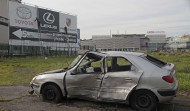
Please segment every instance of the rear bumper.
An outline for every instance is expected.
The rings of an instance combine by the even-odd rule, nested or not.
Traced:
[[[176,95],[178,87],[178,83],[179,82],[175,81],[175,87],[166,89],[160,89],[154,90],[157,92],[155,92],[158,98],[160,103],[172,101],[174,98],[175,96],[176,98]]]
[[[169,89],[164,89],[156,91],[162,96],[175,96],[177,91],[177,89],[173,90]]]
[[[177,91],[178,87],[178,83],[175,79],[175,87],[174,87],[170,89],[158,89],[157,92],[162,96],[176,96]]]

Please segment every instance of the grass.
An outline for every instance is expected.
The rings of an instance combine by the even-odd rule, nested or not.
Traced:
[[[22,85],[28,84],[35,75],[41,72],[57,69],[67,67],[72,61],[75,57],[75,56],[68,57],[66,56],[51,56],[53,57],[48,57],[48,59],[46,59],[42,57],[34,57],[16,58],[0,58],[0,85],[11,85],[24,84]]]
[[[0,107],[0,111],[4,111],[4,109]]]
[[[13,100],[14,99],[6,98],[0,98],[0,102],[9,102]],[[1,110],[0,109],[0,111],[1,111]]]
[[[15,85],[19,84],[24,85],[28,85],[34,75],[38,74],[38,73],[50,70],[52,70],[67,67],[72,61],[76,56],[70,56],[72,57],[64,56],[52,56],[47,59],[46,59],[42,57],[32,57],[18,58],[12,57],[14,58],[0,58],[0,85]],[[179,92],[185,92],[190,93],[190,52],[174,52],[170,53],[166,52],[144,52],[163,61],[176,64],[175,65],[176,77],[179,83]]]

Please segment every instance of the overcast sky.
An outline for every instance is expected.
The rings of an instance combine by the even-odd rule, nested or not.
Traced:
[[[69,13],[77,15],[78,23],[78,27],[81,31],[81,39],[88,39],[92,37],[92,35],[100,35],[119,34],[145,34],[149,31],[165,31],[167,37],[172,36],[177,36],[185,34],[190,34],[190,0],[21,0],[24,2],[35,5],[55,10]]]

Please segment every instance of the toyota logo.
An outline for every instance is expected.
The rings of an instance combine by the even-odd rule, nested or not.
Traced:
[[[43,16],[44,21],[49,24],[50,24],[54,23],[55,19],[54,15],[49,12],[46,12]]]
[[[17,13],[18,17],[22,18],[23,19],[30,19],[32,17],[32,13],[31,10],[25,7],[18,7],[17,9]]]

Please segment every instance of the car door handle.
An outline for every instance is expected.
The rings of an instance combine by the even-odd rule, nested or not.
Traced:
[[[107,79],[108,77],[108,75],[106,75],[105,74],[104,79]]]
[[[101,78],[97,78],[95,79],[101,80]]]
[[[125,78],[125,81],[132,81],[132,79],[130,78]]]

